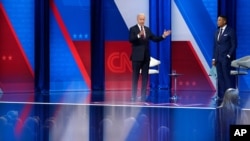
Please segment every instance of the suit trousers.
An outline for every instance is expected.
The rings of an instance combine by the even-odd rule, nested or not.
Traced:
[[[218,82],[218,96],[221,98],[225,97],[224,96],[225,91],[229,88],[233,88],[232,77],[230,74],[231,68],[230,64],[231,64],[229,60],[227,61],[220,61],[216,63],[217,72]]]
[[[140,73],[142,78],[141,89],[141,95],[143,99],[144,97],[145,99],[147,90],[148,78],[149,64],[150,60],[144,60],[142,61],[132,61],[132,71],[133,69],[132,76],[132,97],[135,98],[137,94],[137,93],[138,84]]]

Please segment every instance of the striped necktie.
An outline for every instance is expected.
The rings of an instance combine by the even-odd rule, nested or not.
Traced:
[[[220,40],[221,36],[222,36],[223,30],[224,29],[220,28],[220,31],[218,35],[218,40]]]
[[[141,26],[141,31],[143,31],[143,34],[141,36],[144,40],[145,36],[145,32],[143,26]]]

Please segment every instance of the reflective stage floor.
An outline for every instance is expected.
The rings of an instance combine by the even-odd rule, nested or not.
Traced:
[[[194,91],[177,91],[177,100],[171,100],[171,93],[167,90],[158,90],[156,91],[150,91],[146,101],[140,101],[139,97],[136,101],[130,101],[131,91],[110,91],[88,92],[51,92],[46,94],[22,93],[9,93],[0,95],[0,141],[20,141],[18,140],[27,141],[217,141],[221,135],[218,129],[218,118],[216,113],[219,103],[212,99],[214,92]],[[245,124],[250,124],[247,119],[250,119],[250,103],[248,94],[240,92],[240,105],[246,116]]]

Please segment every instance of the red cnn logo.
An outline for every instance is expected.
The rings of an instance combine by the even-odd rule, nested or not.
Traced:
[[[132,72],[132,69],[130,60],[127,53],[125,52],[114,52],[110,54],[107,60],[107,65],[109,70],[114,73],[125,73],[128,68],[129,72]]]

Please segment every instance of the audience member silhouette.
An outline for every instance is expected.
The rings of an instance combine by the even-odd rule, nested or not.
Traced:
[[[216,125],[218,125],[217,129],[218,129],[217,135],[218,141],[229,141],[230,134],[229,129],[230,131],[230,125],[241,124],[247,123],[246,122],[247,118],[245,114],[243,113],[241,108],[240,105],[240,101],[239,92],[238,90],[233,88],[230,88],[225,91],[225,92],[222,103],[221,104],[218,108],[217,110],[217,114],[218,120],[217,119],[218,124]]]

